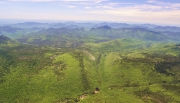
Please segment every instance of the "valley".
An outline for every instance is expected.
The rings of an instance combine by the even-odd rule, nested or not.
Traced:
[[[165,32],[164,27],[156,26],[152,28],[142,25],[134,25],[126,24],[108,23],[91,24],[85,23],[61,23],[57,24],[39,23],[31,23],[24,23],[2,26],[0,28],[0,32],[2,36],[0,36],[0,103],[180,103],[180,56],[179,39],[180,41],[179,29],[168,26]],[[93,92],[98,89],[97,93]]]

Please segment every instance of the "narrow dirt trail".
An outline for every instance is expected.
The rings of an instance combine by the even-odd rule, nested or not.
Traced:
[[[94,56],[87,51],[85,50],[82,51],[84,52],[88,55],[89,55],[92,61],[95,61],[96,59]]]

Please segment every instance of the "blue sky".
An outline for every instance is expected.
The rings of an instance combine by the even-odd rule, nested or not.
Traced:
[[[35,20],[63,20],[72,21],[76,20],[91,21],[103,21],[124,22],[147,23],[157,24],[161,24],[180,25],[180,1],[178,0],[0,0],[0,19],[14,19]]]

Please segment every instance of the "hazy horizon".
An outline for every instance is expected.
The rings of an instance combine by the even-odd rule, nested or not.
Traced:
[[[120,0],[122,1],[114,0],[1,0],[0,3],[0,12],[1,14],[0,19],[3,20],[11,20],[34,21],[85,21],[114,22],[131,23],[150,24],[167,25],[180,26],[180,4],[178,0],[140,0],[136,1],[130,0]]]
[[[96,24],[101,23],[123,23],[131,25],[141,25],[145,24],[152,25],[162,26],[164,27],[169,26],[176,27],[180,27],[180,23],[179,25],[167,24],[150,23],[146,22],[148,23],[133,22],[125,22],[121,21],[123,22],[109,21],[97,21],[89,20],[90,21],[81,20],[83,21],[79,20],[80,21],[74,20],[76,21],[70,20],[32,20],[28,19],[30,20],[15,19],[0,19],[0,25],[8,25],[22,23],[32,22],[39,23],[49,23],[49,24],[53,23],[51,24],[56,23],[65,23],[69,22],[82,23],[92,23]]]

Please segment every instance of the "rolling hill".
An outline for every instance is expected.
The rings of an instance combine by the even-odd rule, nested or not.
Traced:
[[[17,43],[16,41],[12,40],[9,38],[3,35],[0,35],[0,44],[5,44],[12,43],[10,44]]]
[[[175,37],[180,35],[172,35],[166,34],[159,32],[150,31],[142,28],[129,28],[115,29],[108,26],[103,26],[99,27],[90,29],[92,30],[87,31],[83,28],[70,28],[66,27],[60,28],[52,28],[46,29],[36,32],[34,32],[17,39],[19,42],[32,44],[43,45],[52,45],[56,44],[63,45],[69,44],[67,45],[73,45],[74,43],[87,42],[97,42],[111,40],[119,38],[133,38],[141,40],[150,41],[165,41],[173,39],[174,40],[176,40],[172,38],[176,38],[178,41],[178,39]]]
[[[17,24],[18,28],[9,26],[7,27],[1,27],[0,32],[7,35],[0,35],[0,103],[180,103],[180,71],[179,67],[180,61],[180,41],[179,32],[165,31],[155,31],[151,29],[157,26],[148,24],[142,27],[133,26],[128,24],[114,23],[101,23],[97,24],[91,23],[80,23],[72,22],[49,24],[50,23],[44,24],[33,22],[27,22],[25,23]],[[38,28],[41,26],[47,26],[44,28]],[[25,28],[21,28],[24,24]],[[9,38],[19,37],[14,39]],[[91,28],[88,31],[87,28]]]

